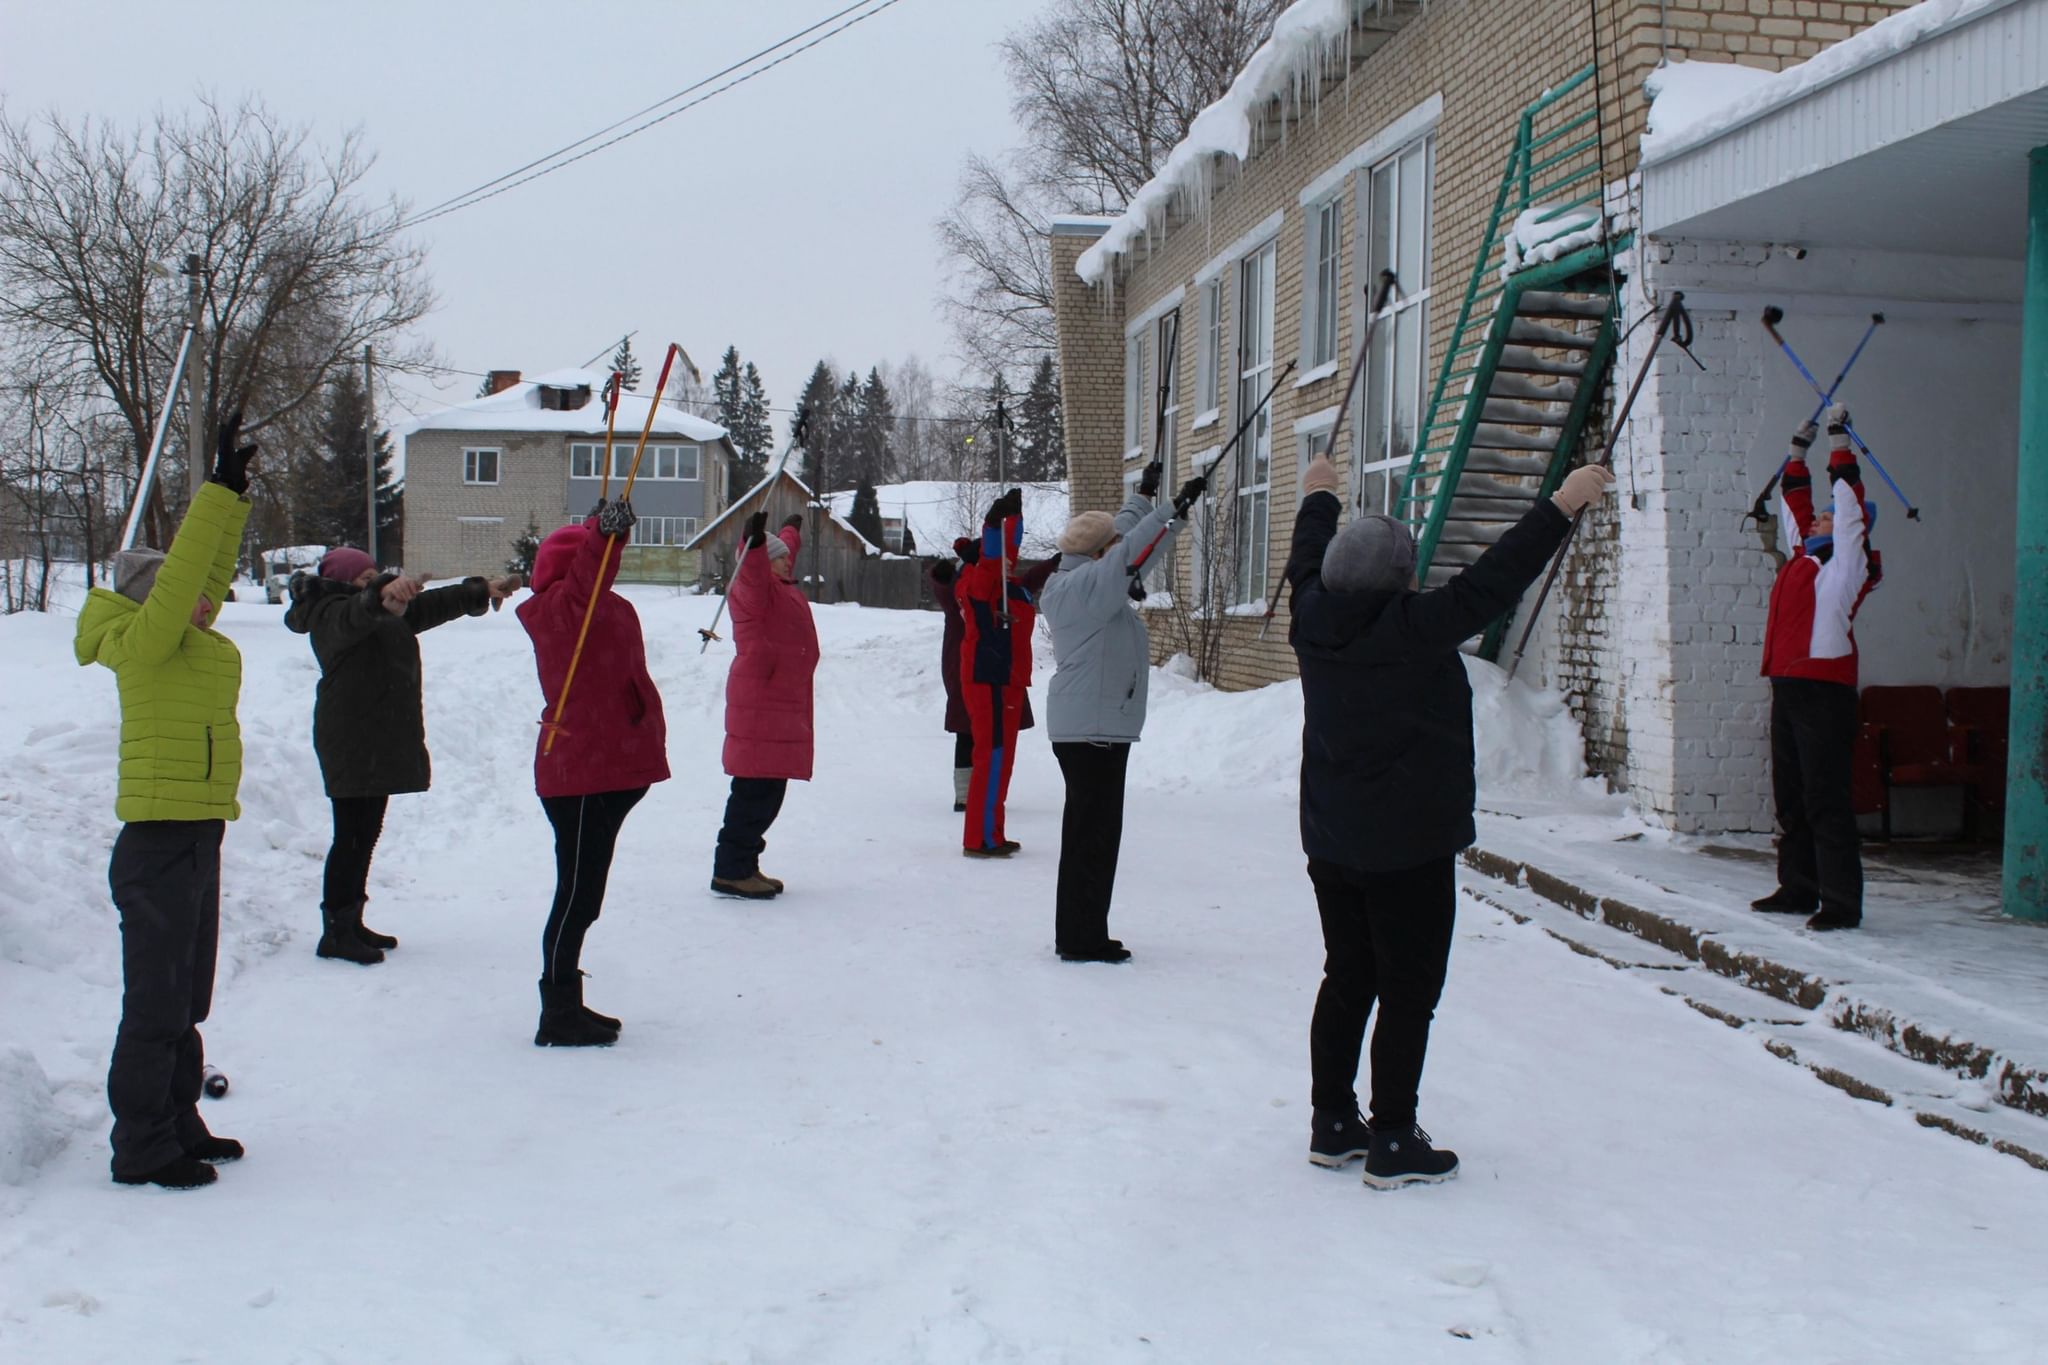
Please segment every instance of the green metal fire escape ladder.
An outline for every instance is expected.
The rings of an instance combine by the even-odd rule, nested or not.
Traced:
[[[1591,411],[1615,356],[1621,305],[1610,260],[1628,241],[1611,239],[1605,218],[1594,66],[1589,65],[1527,106],[1520,115],[1517,138],[1394,511],[1417,535],[1417,578],[1424,587],[1441,585],[1477,558],[1542,497],[1550,495],[1575,460]],[[1485,636],[1477,652],[1495,659],[1509,621],[1503,617]]]

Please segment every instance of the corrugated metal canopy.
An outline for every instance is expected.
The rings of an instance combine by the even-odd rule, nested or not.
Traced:
[[[1644,225],[1652,237],[1775,243],[2015,259],[2025,254],[2028,151],[2048,144],[2048,0],[2015,0],[1906,49],[1889,54],[1644,169]]]

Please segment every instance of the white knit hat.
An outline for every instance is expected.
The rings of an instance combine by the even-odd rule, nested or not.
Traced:
[[[765,539],[763,547],[771,563],[776,562],[789,556],[790,552],[787,541],[778,534],[768,534]]]
[[[1108,513],[1098,510],[1089,510],[1074,516],[1063,530],[1058,540],[1058,547],[1064,554],[1093,555],[1106,548],[1116,536],[1113,519]]]

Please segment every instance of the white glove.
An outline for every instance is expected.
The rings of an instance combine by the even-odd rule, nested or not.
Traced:
[[[1604,466],[1588,465],[1571,470],[1553,496],[1554,504],[1568,516],[1574,517],[1595,502],[1599,501],[1614,484],[1616,476]]]

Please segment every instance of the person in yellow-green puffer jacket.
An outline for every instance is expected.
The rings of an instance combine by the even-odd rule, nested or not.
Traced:
[[[124,550],[117,560],[114,591],[94,589],[80,614],[74,648],[79,665],[103,664],[116,674],[122,715],[116,814],[124,823],[113,850],[108,879],[121,924],[124,994],[108,1079],[115,1183],[189,1189],[214,1182],[214,1165],[243,1155],[240,1143],[212,1135],[198,1113],[204,1057],[198,1026],[209,1014],[218,944],[220,851],[226,822],[238,816],[241,745],[236,713],[242,665],[237,647],[210,627],[229,589],[248,512],[248,468],[258,448],[238,444],[239,410],[223,424],[211,479],[197,493],[168,551]]]

